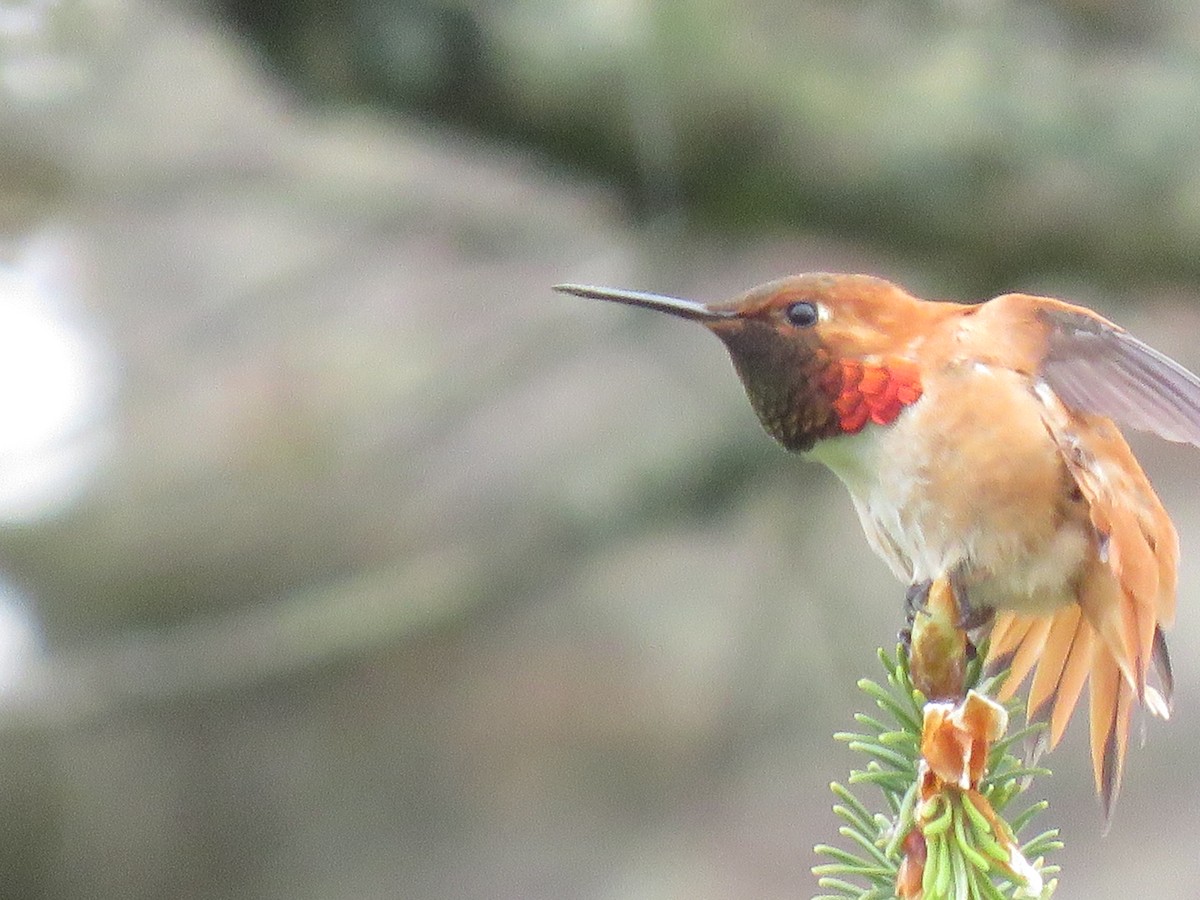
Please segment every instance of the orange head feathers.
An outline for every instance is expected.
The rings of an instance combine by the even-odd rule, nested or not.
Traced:
[[[872,277],[811,274],[765,284],[729,302],[707,305],[652,294],[559,284],[558,291],[645,307],[702,322],[725,343],[751,402],[766,430],[790,451],[807,451],[820,439],[859,431],[869,422],[886,425],[921,394],[919,372],[913,362],[895,353],[897,337],[915,338],[931,304],[915,299],[891,283]]]
[[[1138,704],[1165,718],[1169,712],[1172,677],[1163,632],[1173,621],[1178,549],[1174,527],[1114,422],[1200,446],[1200,378],[1097,314],[1057,300],[1011,293],[974,306],[919,300],[886,280],[860,275],[810,274],[773,281],[726,302],[706,304],[645,293],[560,284],[562,292],[653,309],[702,323],[723,341],[764,428],[789,450],[804,452],[829,466],[848,486],[870,545],[905,582],[915,586],[948,579],[967,607],[993,615],[989,662],[1012,669],[1003,690],[1010,696],[1032,671],[1028,713],[1049,722],[1051,746],[1059,741],[1086,683],[1089,687],[1094,774],[1106,817],[1119,788],[1132,710]]]

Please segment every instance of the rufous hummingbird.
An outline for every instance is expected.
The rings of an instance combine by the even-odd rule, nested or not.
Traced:
[[[1134,703],[1167,719],[1173,683],[1164,632],[1174,618],[1178,548],[1174,526],[1116,423],[1200,446],[1200,378],[1091,310],[1046,297],[1011,293],[974,305],[920,300],[888,281],[869,276],[817,273],[775,280],[728,301],[709,304],[638,292],[568,284],[555,286],[561,292],[652,309],[701,323],[723,341],[764,429],[781,444],[826,464],[847,486],[869,543],[914,594],[947,579],[974,626],[991,619],[988,665],[998,671],[1011,666],[1000,697],[1010,697],[1033,670],[1028,699],[1029,719],[1048,721],[1051,748],[1060,740],[1085,684],[1089,681],[1092,759],[1096,784],[1106,818],[1118,793]]]

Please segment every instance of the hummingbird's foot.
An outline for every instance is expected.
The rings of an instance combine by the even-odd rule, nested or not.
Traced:
[[[932,583],[930,579],[911,584],[906,591],[904,605],[906,623],[911,626],[917,614],[926,610]]]
[[[961,611],[959,626],[965,631],[974,631],[987,625],[994,619],[995,609],[991,607],[968,607],[964,605],[960,607]]]
[[[911,649],[913,623],[918,613],[926,610],[930,591],[932,586],[932,581],[927,580],[910,585],[906,591],[904,603],[905,619],[905,627],[901,629],[898,635],[899,640],[906,649]]]
[[[956,568],[948,575],[958,611],[958,627],[968,635],[965,649],[967,661],[973,661],[978,653],[975,642],[971,638],[970,633],[982,628],[990,623],[994,617],[995,611],[993,607],[972,605],[963,581],[963,573]]]
[[[950,573],[947,580],[953,593],[957,615],[955,626],[964,632],[972,632],[989,624],[994,617],[995,609],[987,606],[973,606],[970,602],[960,573],[956,571]],[[906,626],[899,632],[899,639],[905,647],[911,647],[912,629],[917,615],[928,611],[929,598],[933,583],[930,579],[911,584],[906,591],[904,605]],[[974,642],[967,639],[967,659],[973,659],[976,652]]]
[[[967,632],[975,631],[989,624],[995,616],[995,607],[985,606],[976,606],[971,603],[960,573],[952,572],[949,578],[958,610],[958,627]]]

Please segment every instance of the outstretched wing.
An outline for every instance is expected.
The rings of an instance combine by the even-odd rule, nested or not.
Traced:
[[[1096,314],[1064,303],[1043,303],[1037,310],[1038,317],[1049,327],[1044,354],[1037,373],[1067,405],[1082,411],[1111,418],[1130,427],[1153,433],[1171,441],[1200,446],[1200,379],[1184,367]]]

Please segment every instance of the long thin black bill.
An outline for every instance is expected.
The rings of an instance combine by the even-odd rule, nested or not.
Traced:
[[[651,309],[688,319],[703,321],[709,321],[730,318],[733,314],[727,311],[712,309],[702,303],[650,293],[574,284],[558,284],[553,287],[556,291],[581,297],[611,301],[633,306]]]

